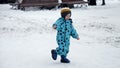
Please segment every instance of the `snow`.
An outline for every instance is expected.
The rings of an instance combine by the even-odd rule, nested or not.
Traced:
[[[56,61],[52,60],[50,50],[57,47],[56,40],[56,31],[52,29],[52,25],[60,16],[60,9],[54,10],[41,10],[35,9],[33,10],[31,9],[27,11],[16,10],[12,10],[10,5],[6,4],[0,4],[0,68],[119,68],[120,66],[120,22],[119,24],[120,20],[119,21],[120,16],[119,11],[120,13],[120,0],[106,0],[106,6],[101,6],[101,0],[97,0],[98,5],[96,6],[90,6],[86,8],[77,8],[71,9],[72,11],[72,18],[74,22],[73,24],[79,34],[80,38],[80,40],[76,40],[72,38],[71,39],[70,52],[67,57],[71,60],[71,64],[66,64],[60,63],[60,56]]]

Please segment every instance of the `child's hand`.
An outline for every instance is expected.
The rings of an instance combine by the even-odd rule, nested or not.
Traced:
[[[79,36],[77,39],[78,40],[80,40]]]
[[[55,25],[54,24],[53,29],[56,29],[58,27]]]

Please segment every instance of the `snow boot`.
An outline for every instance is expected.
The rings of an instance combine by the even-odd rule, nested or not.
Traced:
[[[57,54],[56,50],[53,49],[52,51],[51,49],[52,59],[55,60],[57,59]]]
[[[61,57],[61,63],[70,63],[70,60],[68,59],[63,55]]]

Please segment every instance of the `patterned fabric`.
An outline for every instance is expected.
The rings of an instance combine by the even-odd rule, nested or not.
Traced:
[[[56,51],[58,55],[62,55],[67,56],[67,54],[69,51],[70,40],[70,36],[72,36],[74,38],[78,38],[78,35],[71,22],[71,20],[65,20],[65,19],[61,17],[62,18],[60,18],[52,25],[58,27],[56,28],[57,32],[56,41],[57,39],[58,48],[57,46]]]

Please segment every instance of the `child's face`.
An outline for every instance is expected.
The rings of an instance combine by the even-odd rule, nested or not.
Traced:
[[[66,20],[69,20],[71,16],[70,14],[67,14],[65,17]]]

